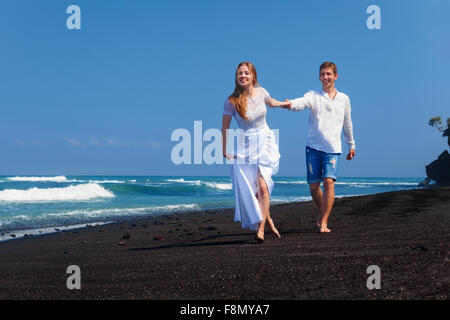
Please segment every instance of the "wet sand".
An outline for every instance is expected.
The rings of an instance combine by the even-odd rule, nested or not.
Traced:
[[[0,243],[0,299],[166,299],[170,300],[263,299],[295,300],[300,299],[449,299],[450,285],[450,188],[438,188],[403,191],[337,199],[330,220],[331,234],[319,234],[315,226],[317,210],[311,201],[271,206],[271,214],[283,239],[274,239],[266,232],[264,244],[256,244],[253,231],[241,230],[240,223],[233,223],[233,210],[213,210],[202,212],[177,214],[120,222],[112,224],[14,240]],[[69,290],[65,284],[69,275],[66,271],[69,265],[78,265],[81,271],[81,290]],[[367,268],[372,265],[379,266],[381,274],[381,289],[369,290],[366,285],[368,277]]]

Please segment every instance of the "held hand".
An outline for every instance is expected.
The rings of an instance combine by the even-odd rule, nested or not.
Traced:
[[[286,99],[285,101],[281,103],[280,107],[281,107],[285,109],[290,109],[288,110],[292,109],[292,103],[290,101]]]
[[[355,149],[351,149],[348,154],[346,158],[346,160],[352,160],[354,158],[355,154]]]

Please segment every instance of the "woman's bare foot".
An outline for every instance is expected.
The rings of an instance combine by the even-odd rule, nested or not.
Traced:
[[[264,240],[264,230],[258,230],[256,235],[255,238],[258,242],[263,242]]]
[[[272,235],[278,238],[281,238],[281,236],[275,226],[272,219],[269,217],[267,220],[269,224],[269,228],[271,233],[272,233]]]

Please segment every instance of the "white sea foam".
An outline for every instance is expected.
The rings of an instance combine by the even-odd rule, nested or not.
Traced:
[[[125,181],[113,180],[91,180],[88,182],[93,183],[108,183],[112,184],[114,183],[121,184],[125,183]]]
[[[191,181],[187,181],[182,178],[178,179],[168,179],[164,181],[171,182],[182,183],[186,184],[201,185],[202,181],[198,180]]]
[[[12,189],[8,189],[0,191],[0,201],[11,202],[43,202],[66,201],[84,201],[99,198],[110,198],[115,197],[115,195],[98,184],[89,183],[89,184],[72,185],[64,188],[36,188],[36,187],[25,190]]]
[[[288,197],[271,198],[271,203],[276,203],[278,204],[282,203],[301,202],[308,201],[312,201],[312,197],[310,196],[300,196],[294,197],[296,196],[292,196]],[[349,195],[336,195],[335,198],[336,198],[357,197],[366,195],[368,194],[353,194]]]
[[[30,235],[31,234],[35,235],[51,233],[59,231],[65,231],[77,228],[85,227],[88,225],[95,226],[110,223],[113,221],[95,222],[76,223],[88,218],[97,217],[97,218],[106,217],[112,218],[110,217],[114,215],[120,216],[140,214],[145,213],[163,213],[174,212],[193,211],[202,210],[198,204],[191,203],[193,204],[179,204],[137,208],[118,208],[91,210],[76,210],[58,213],[46,214],[36,217],[30,217],[22,215],[15,216],[5,221],[0,221],[0,225],[14,225],[17,220],[39,220],[39,223],[46,220],[53,221],[67,221],[68,225],[53,227],[40,227],[42,228],[31,227],[25,230],[9,231],[0,232],[0,241],[13,239],[10,234],[15,234],[15,239],[23,237],[26,234]]]
[[[402,186],[407,185],[416,186],[419,184],[416,182],[336,182],[337,185],[348,185],[354,187],[359,187],[378,186],[386,186],[397,185]]]
[[[205,185],[211,188],[222,190],[232,190],[232,184],[230,183],[210,182],[198,180],[187,180],[187,181],[182,178],[178,179],[170,179],[164,180],[168,182],[173,182],[191,185],[197,185],[195,186]]]
[[[126,183],[126,181],[118,180],[82,180],[75,179],[71,180],[67,180],[66,182],[84,183],[99,183],[97,184],[107,183],[114,184],[112,183],[121,184]]]
[[[205,182],[205,186],[206,185],[209,187],[221,190],[232,190],[232,183],[221,183],[209,182]]]
[[[107,216],[119,214],[122,215],[130,215],[142,213],[169,212],[177,211],[194,210],[200,210],[201,208],[196,204],[178,204],[174,205],[169,205],[148,207],[134,208],[112,208],[92,210],[76,210],[58,213],[51,213],[43,215],[42,218],[53,217],[72,217],[76,216],[91,217]]]
[[[171,182],[178,182],[182,183],[186,181],[182,178],[179,179],[167,179],[164,181]]]
[[[353,197],[357,197],[366,196],[370,194],[351,194],[349,195],[336,195],[335,198],[342,198]]]
[[[9,177],[6,179],[13,181],[21,181],[40,182],[68,182],[67,178],[64,176],[44,177],[33,177],[17,176],[15,177]]]
[[[302,180],[303,181],[275,181],[277,180],[274,181],[276,185],[277,184],[279,183],[282,184],[307,184],[307,182]]]
[[[155,186],[168,185],[172,183],[168,182],[152,182],[146,181],[148,182],[143,183],[143,185],[148,186]]]
[[[86,224],[77,224],[73,225],[67,226],[47,227],[41,228],[36,228],[21,230],[9,231],[0,233],[0,241],[23,238],[26,235],[30,236],[35,235],[40,235],[53,233],[62,231],[66,231],[81,228],[86,227]],[[96,222],[90,226],[98,226],[108,224],[112,221],[107,221],[105,222]],[[10,236],[14,234],[14,237]]]
[[[278,203],[278,204],[282,203],[301,202],[313,200],[311,196],[301,196],[297,197],[291,196],[292,197],[287,197],[273,198],[270,200],[272,204],[273,203]]]
[[[394,185],[404,186],[408,185],[415,186],[419,184],[416,182],[346,182],[338,181],[337,180],[336,185],[346,185],[354,187],[360,187],[381,186],[396,186]],[[307,181],[303,180],[297,181],[278,181],[274,180],[275,184],[307,184]]]
[[[199,205],[197,204],[177,204],[175,205],[167,205],[163,206],[151,207],[151,211],[159,212],[170,211],[170,212],[180,210],[199,210],[201,209]]]

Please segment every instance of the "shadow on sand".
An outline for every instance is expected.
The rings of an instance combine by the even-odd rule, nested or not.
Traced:
[[[195,247],[223,246],[232,245],[250,245],[261,244],[255,240],[253,233],[243,233],[241,234],[230,234],[210,236],[205,238],[194,240],[187,243],[177,243],[168,245],[152,247],[136,248],[129,248],[125,250],[132,251],[147,251],[163,249],[172,248]],[[307,229],[309,230],[287,230],[282,233],[285,235],[289,234],[308,233],[317,233],[317,230]],[[208,240],[224,238],[229,238],[232,237],[245,237],[247,238],[236,240],[212,241],[208,241]],[[271,238],[271,235],[266,234],[267,238]]]

